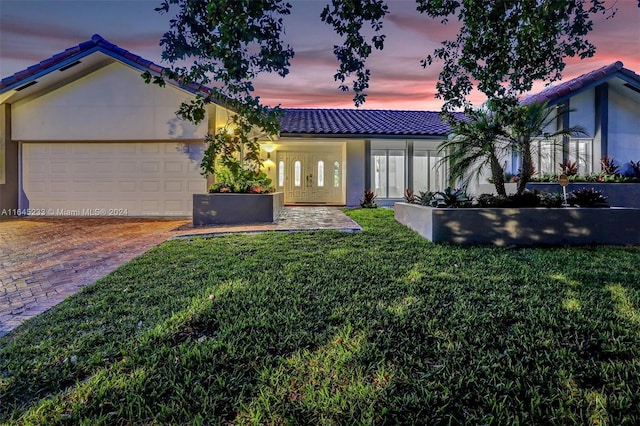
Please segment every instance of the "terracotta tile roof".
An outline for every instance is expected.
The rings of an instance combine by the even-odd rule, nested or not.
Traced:
[[[539,103],[549,102],[552,104],[562,101],[573,95],[610,79],[616,76],[622,76],[636,82],[640,88],[640,76],[636,74],[632,71],[624,68],[622,61],[618,61],[608,65],[557,85],[548,87],[536,94],[525,97],[521,102],[526,103],[541,102]]]
[[[430,136],[443,135],[448,132],[449,126],[442,122],[439,112],[428,111],[373,110],[338,109],[284,109],[284,115],[281,120],[281,134],[285,136],[294,134],[299,135],[367,135]],[[460,113],[456,113],[456,119],[464,116]]]
[[[0,82],[0,91],[10,87],[14,87],[39,74],[53,71],[61,67],[70,60],[75,57],[80,57],[87,53],[98,50],[111,56],[122,60],[134,66],[142,71],[148,70],[155,75],[160,74],[165,68],[130,52],[108,41],[99,35],[95,33],[90,40],[81,43],[42,61],[24,70],[2,79]],[[201,92],[208,95],[212,90],[205,86],[195,84],[183,85],[173,82],[176,84],[195,92]]]

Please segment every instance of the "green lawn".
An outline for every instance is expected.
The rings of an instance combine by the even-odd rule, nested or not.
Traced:
[[[458,247],[432,244],[394,222],[391,210],[356,210],[348,213],[366,229],[362,232],[271,233],[169,241],[147,253],[0,340],[0,424],[458,424],[640,424],[640,248],[606,247],[523,249]]]

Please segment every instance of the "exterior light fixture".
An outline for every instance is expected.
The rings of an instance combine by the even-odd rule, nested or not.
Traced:
[[[261,145],[262,149],[269,154],[275,150],[275,145],[271,143],[266,143]]]

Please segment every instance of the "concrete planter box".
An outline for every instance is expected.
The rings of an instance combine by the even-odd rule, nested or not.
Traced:
[[[248,194],[226,193],[193,194],[193,225],[198,226],[216,224],[236,224],[269,223],[275,222],[284,206],[284,192],[265,194]]]
[[[601,192],[605,195],[610,206],[640,208],[640,183],[604,183],[579,182],[575,183],[570,183],[567,187],[567,193],[582,188],[592,188]],[[542,183],[532,182],[527,184],[527,189],[549,192],[562,192],[561,186],[557,183]]]
[[[604,244],[621,245],[640,245],[640,209],[624,208],[560,208],[556,209],[540,208],[434,208],[397,202],[394,207],[395,219],[431,241],[461,244],[491,244],[499,246],[566,245]]]

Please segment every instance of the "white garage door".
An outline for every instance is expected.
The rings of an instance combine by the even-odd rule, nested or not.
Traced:
[[[192,194],[206,192],[206,181],[200,174],[199,166],[203,153],[203,143],[153,142],[96,143],[90,142],[56,142],[46,143],[24,142],[22,146],[22,189],[20,204],[21,209],[30,209],[34,215],[41,214],[61,216],[190,216],[192,212]]]

